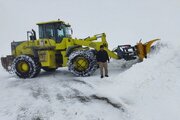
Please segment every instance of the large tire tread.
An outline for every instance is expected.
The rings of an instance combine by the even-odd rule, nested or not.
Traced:
[[[68,63],[68,67],[69,71],[73,73],[74,75],[79,76],[83,76],[83,77],[92,75],[96,70],[98,65],[97,64],[96,57],[93,51],[91,50],[77,50],[79,51],[74,51],[74,52],[70,54]],[[76,70],[73,64],[73,61],[78,57],[83,57],[88,60],[89,64],[88,68],[84,71],[80,71],[82,72]]]
[[[41,65],[39,61],[37,60],[32,56],[25,55],[21,55],[17,57],[13,60],[12,66],[13,70],[17,76],[19,76],[21,78],[33,78],[37,76],[38,76],[38,73],[39,75],[41,69]],[[29,68],[30,69],[26,72],[20,72],[22,71],[18,70],[18,67],[17,67],[20,62],[26,62],[28,64]]]

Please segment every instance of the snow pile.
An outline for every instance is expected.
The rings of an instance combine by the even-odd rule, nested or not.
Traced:
[[[111,97],[115,99],[124,101],[127,105],[128,109],[133,116],[138,119],[147,120],[175,120],[180,119],[179,110],[180,112],[180,93],[179,95],[180,83],[179,77],[180,71],[180,55],[179,48],[175,45],[169,45],[167,46],[163,46],[160,51],[156,54],[151,55],[149,59],[145,60],[143,63],[137,64],[132,67],[123,73],[120,74],[111,79],[113,83],[109,85],[97,87],[99,93],[103,94],[104,96]]]

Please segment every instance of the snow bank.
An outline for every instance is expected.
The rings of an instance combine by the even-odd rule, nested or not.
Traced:
[[[108,96],[114,99],[123,101],[126,106],[134,118],[138,119],[147,120],[175,120],[180,119],[179,110],[180,112],[180,96],[179,92],[180,84],[179,76],[180,72],[180,55],[178,44],[174,45],[169,44],[169,45],[162,46],[159,52],[154,54],[150,56],[150,58],[146,60],[142,63],[134,64],[131,68],[109,80],[113,83],[105,86],[101,85],[97,88],[98,93],[108,97]]]

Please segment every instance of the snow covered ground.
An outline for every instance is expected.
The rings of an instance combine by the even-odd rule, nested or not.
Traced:
[[[89,77],[75,77],[71,73],[67,71],[67,68],[59,69],[53,73],[42,72],[37,78],[31,79],[25,79],[27,80],[20,79],[14,75],[8,75],[1,67],[0,93],[1,97],[0,102],[0,113],[1,119],[6,119],[6,120],[10,119],[27,120],[36,119],[41,118],[39,119],[47,120],[51,119],[54,120],[58,119],[75,120],[73,119],[82,120],[90,120],[117,119],[121,118],[125,119],[125,118],[129,117],[129,114],[124,103],[123,104],[119,98],[118,100],[111,98],[107,98],[103,95],[105,91],[102,93],[97,90],[104,84],[103,89],[107,85],[113,83],[113,77],[101,79],[99,75],[99,70],[93,76]],[[109,67],[111,76],[114,76],[119,73],[123,72],[124,68],[125,68],[125,64],[120,65],[112,62]]]
[[[19,79],[16,75],[8,74],[0,65],[0,120],[180,120],[180,96],[179,92],[180,88],[180,32],[179,28],[180,24],[180,4],[179,0],[152,0],[148,1],[142,0],[113,0],[109,1],[95,0],[78,0],[74,1],[68,0],[53,0],[53,2],[48,0],[33,0],[29,1],[23,0],[0,0],[0,11],[1,17],[0,26],[0,57],[10,53],[10,42],[14,40],[19,41],[26,39],[26,31],[36,27],[34,24],[37,22],[57,19],[59,18],[70,23],[74,30],[74,37],[83,38],[95,34],[105,32],[107,33],[107,39],[111,48],[121,44],[130,44],[134,45],[142,37],[144,42],[154,38],[161,38],[160,45],[160,49],[154,51],[147,59],[140,63],[134,61],[128,62],[111,60],[109,67],[109,78],[100,79],[98,69],[93,76],[87,77],[76,77],[69,73],[67,68],[59,68],[55,73],[47,73],[43,71],[37,78],[31,79]]]
[[[110,77],[102,79],[101,80],[98,69],[93,76],[87,77],[75,77],[67,71],[67,68],[61,68],[53,73],[49,73],[42,71],[38,77],[33,79],[20,79],[14,75],[10,75],[0,68],[1,75],[0,84],[0,118],[6,120],[58,120],[62,119],[67,120],[136,120],[176,120],[180,119],[180,93],[179,95],[180,83],[179,77],[180,71],[180,63],[179,65],[180,57],[179,48],[174,45],[168,45],[164,43],[160,48],[150,55],[148,59],[141,63],[136,63],[136,61],[129,62],[112,60],[109,65]]]

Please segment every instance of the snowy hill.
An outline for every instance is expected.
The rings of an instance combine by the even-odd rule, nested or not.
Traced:
[[[153,55],[142,63],[135,65],[126,71],[118,75],[113,78],[113,84],[105,87],[99,87],[98,91],[105,96],[109,96],[118,99],[122,100],[126,104],[128,109],[133,115],[136,119],[157,120],[171,120],[180,119],[179,113],[180,109],[180,96],[178,93],[180,86],[179,76],[180,72],[180,67],[179,61],[180,59],[179,48],[173,48],[173,46],[164,46],[158,53]],[[105,94],[102,92],[106,90]]]

